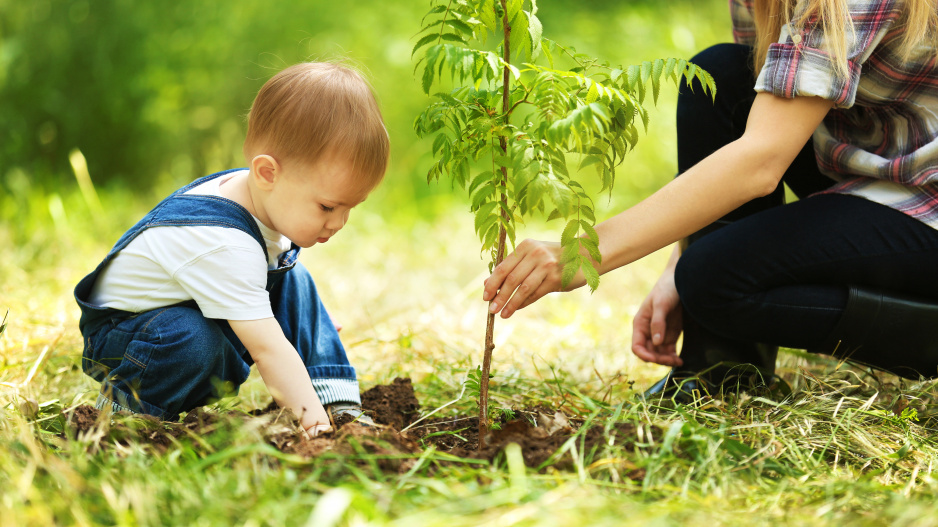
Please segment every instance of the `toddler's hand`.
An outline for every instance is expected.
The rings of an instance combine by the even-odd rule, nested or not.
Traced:
[[[313,438],[323,433],[331,431],[332,429],[331,425],[327,423],[317,423],[305,429],[305,432],[308,438]]]

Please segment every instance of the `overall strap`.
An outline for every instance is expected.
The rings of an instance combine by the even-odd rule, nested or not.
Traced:
[[[109,317],[118,310],[100,308],[87,302],[98,275],[114,257],[141,233],[152,227],[175,226],[216,226],[239,229],[251,235],[260,246],[266,260],[269,260],[267,248],[262,234],[253,216],[242,206],[231,200],[217,196],[193,194],[185,194],[189,190],[208,181],[243,169],[232,169],[200,178],[178,190],[163,200],[122,236],[95,270],[83,278],[76,287],[74,292],[75,298],[82,310],[80,325],[83,328],[99,319]],[[294,265],[299,253],[299,248],[294,244],[290,250],[282,255],[279,262],[280,269],[269,272],[268,289],[282,274]]]
[[[250,213],[237,203],[222,197],[205,195],[190,195],[184,193],[206,182],[243,169],[231,169],[200,178],[174,192],[159,203],[119,239],[109,253],[102,264],[108,261],[141,233],[150,227],[167,226],[216,226],[237,228],[251,235],[261,246],[267,258],[266,246],[259,228]]]

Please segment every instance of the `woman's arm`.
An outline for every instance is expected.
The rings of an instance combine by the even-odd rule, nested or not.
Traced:
[[[640,203],[597,225],[602,261],[597,270],[602,274],[632,262],[695,232],[752,199],[769,194],[776,188],[784,173],[832,106],[832,102],[815,97],[798,97],[787,99],[760,92],[755,98],[744,135],[739,139],[721,148]],[[557,244],[526,240],[498,266],[486,281],[483,298],[491,301],[490,312],[501,311],[503,319],[550,292],[560,290],[560,250]],[[582,286],[586,281],[578,274],[568,289]]]

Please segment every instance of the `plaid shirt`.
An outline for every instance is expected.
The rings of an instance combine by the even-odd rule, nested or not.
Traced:
[[[856,33],[847,47],[849,77],[845,79],[838,77],[829,54],[822,50],[825,34],[815,20],[808,20],[805,28],[792,35],[790,24],[784,25],[777,43],[770,45],[766,62],[755,83],[755,90],[783,97],[816,96],[833,101],[835,105],[813,135],[818,164],[822,172],[837,181],[828,192],[858,195],[901,211],[938,229],[938,54],[933,46],[923,44],[914,50],[910,59],[903,61],[898,52],[902,30],[897,27],[904,7],[902,0],[846,0]],[[755,33],[751,0],[729,0],[736,43],[754,45]]]

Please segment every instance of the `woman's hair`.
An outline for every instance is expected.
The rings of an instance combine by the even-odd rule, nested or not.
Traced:
[[[281,71],[263,85],[253,103],[248,118],[248,129],[244,145],[244,155],[249,160],[257,154],[270,154],[281,163],[297,161],[312,164],[322,159],[349,163],[351,169],[364,190],[370,190],[380,182],[387,167],[389,155],[389,139],[381,114],[370,85],[358,71],[341,64],[325,62],[310,62],[293,65]]]
[[[832,55],[837,69],[837,73],[844,77],[848,76],[847,53],[847,43],[854,30],[852,20],[848,13],[848,0],[753,0],[753,8],[757,39],[753,58],[754,71],[758,74],[765,62],[769,46],[777,41],[783,25],[792,19],[797,7],[798,16],[792,21],[795,27],[792,32],[804,27],[811,19],[816,18],[825,36],[826,51]],[[923,42],[934,42],[938,31],[938,0],[905,0],[903,16],[899,23],[902,30],[899,52],[904,59],[908,59],[916,47]]]

